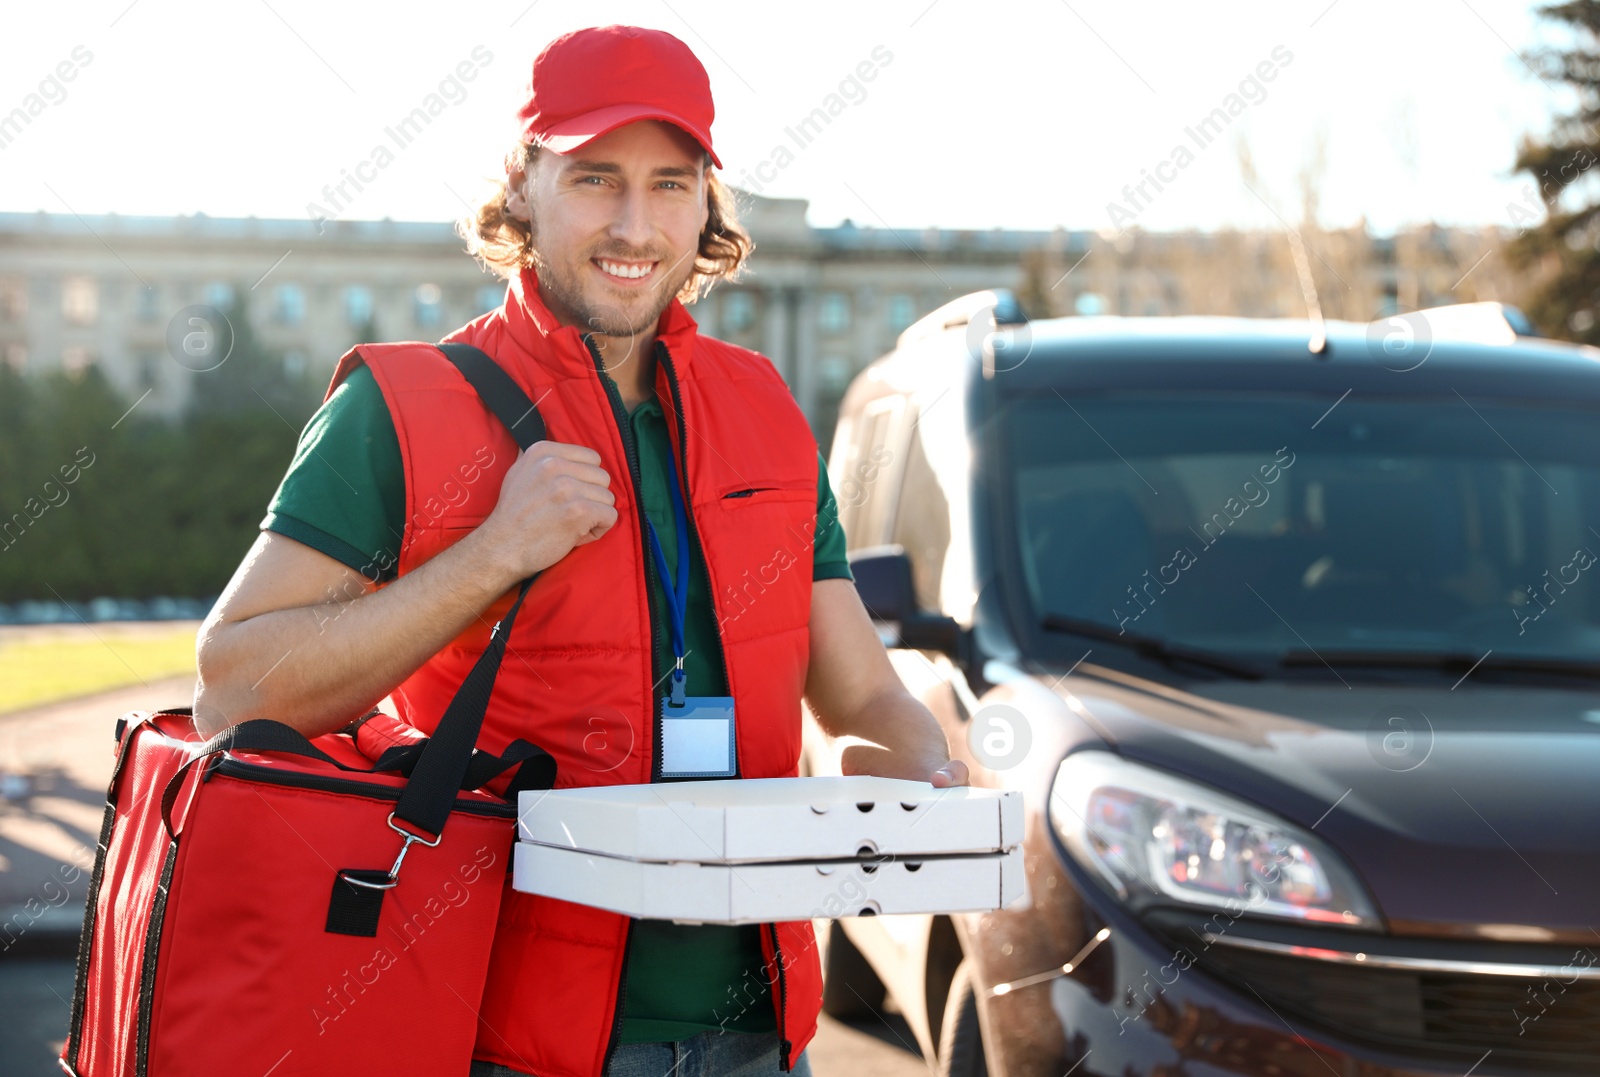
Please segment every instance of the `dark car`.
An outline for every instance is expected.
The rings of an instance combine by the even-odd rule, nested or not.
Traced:
[[[1001,913],[948,917],[853,917],[832,923],[825,1007],[838,1016],[896,1007],[943,1072],[1052,1077],[1600,1073],[1600,531],[1600,351],[1531,338],[1517,312],[1486,303],[1364,324],[1212,318],[1024,320],[1007,294],[986,292],[934,312],[854,381],[845,399],[829,465],[859,584],[904,682],[937,716],[979,785],[1021,790],[1027,802],[1025,897]],[[807,761],[814,773],[838,771],[838,749],[808,732]]]

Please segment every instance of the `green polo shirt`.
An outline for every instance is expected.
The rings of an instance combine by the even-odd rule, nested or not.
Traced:
[[[393,422],[372,373],[364,365],[351,373],[309,422],[261,527],[301,542],[373,578],[392,580],[405,519],[404,472]],[[679,1040],[711,1029],[766,1033],[777,1026],[764,970],[758,926],[680,925],[664,921],[636,920],[630,937],[621,1043]],[[625,435],[635,443],[641,471],[640,498],[671,566],[676,567],[678,554],[670,491],[668,427],[660,403],[653,397],[633,409]],[[704,565],[691,546],[691,576],[685,627],[687,685],[692,695],[727,695],[727,685]],[[819,456],[817,516],[813,550],[813,579],[850,578],[845,538],[823,460]],[[655,617],[661,627],[654,670],[660,679],[673,664],[669,615],[664,592],[656,585],[650,593]],[[666,691],[666,682],[658,679],[658,696]]]

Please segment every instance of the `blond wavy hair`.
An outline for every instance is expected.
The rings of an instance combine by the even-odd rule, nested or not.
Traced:
[[[508,213],[506,201],[512,172],[529,171],[541,147],[519,141],[505,156],[506,178],[497,182],[480,204],[456,220],[456,231],[466,241],[468,251],[487,268],[506,279],[518,274],[524,266],[532,265],[535,251],[531,224]],[[682,303],[691,303],[707,294],[718,281],[738,279],[755,244],[741,224],[733,192],[711,168],[709,155],[704,159],[709,214],[699,240],[693,271],[677,296]]]

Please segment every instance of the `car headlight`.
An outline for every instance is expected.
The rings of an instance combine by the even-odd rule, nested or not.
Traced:
[[[1074,858],[1097,874],[1118,897],[1135,909],[1173,903],[1229,910],[1232,915],[1252,914],[1368,928],[1380,927],[1375,907],[1354,875],[1331,849],[1307,832],[1225,794],[1102,751],[1088,750],[1071,754],[1060,764],[1048,806],[1051,823]]]

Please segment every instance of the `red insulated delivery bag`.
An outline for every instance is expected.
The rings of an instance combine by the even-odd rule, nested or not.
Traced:
[[[533,580],[528,580],[429,738],[381,730],[387,715],[309,741],[288,725],[263,719],[242,722],[203,742],[187,710],[136,712],[119,721],[117,761],[108,792],[85,916],[69,1030],[59,1064],[73,1077],[326,1077],[334,1074],[433,1077],[466,1077],[478,1028],[478,1012],[513,844],[517,791],[554,785],[554,760],[527,741],[515,741],[498,757],[474,747],[513,622]],[[519,422],[518,439],[529,443],[543,436],[542,423]]]

